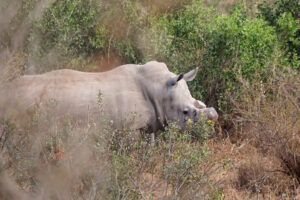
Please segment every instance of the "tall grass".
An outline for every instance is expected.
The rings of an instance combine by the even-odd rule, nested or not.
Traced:
[[[208,198],[213,197],[222,199],[222,192],[207,177],[213,172],[210,167],[213,163],[210,158],[210,152],[206,144],[207,137],[211,131],[213,124],[202,121],[197,124],[189,125],[187,132],[180,132],[176,124],[170,123],[165,132],[161,132],[157,139],[157,145],[151,147],[147,142],[147,135],[143,136],[131,129],[115,130],[111,129],[109,125],[105,128],[100,129],[94,121],[79,123],[67,117],[63,118],[57,118],[49,112],[41,114],[37,109],[21,130],[17,122],[7,121],[1,121],[0,137],[2,167],[0,172],[4,174],[0,181],[7,180],[7,177],[19,186],[12,185],[11,190],[5,187],[0,190],[0,197],[7,199],[13,198],[4,194],[11,192],[13,197],[20,187],[22,191],[21,196],[29,196],[34,199],[130,199],[181,199]]]
[[[258,149],[258,152],[269,159],[268,163],[260,162],[254,159],[242,167],[240,173],[240,184],[250,187],[260,187],[258,192],[266,192],[267,186],[278,195],[287,194],[291,199],[300,183],[300,154],[299,150],[300,138],[300,81],[298,73],[289,69],[287,70],[277,70],[270,74],[270,80],[267,84],[257,83],[247,85],[242,96],[243,101],[235,102],[236,108],[236,117],[234,121],[238,130],[236,135],[232,135],[233,139],[235,137],[241,138],[238,140],[246,141]],[[281,175],[286,178],[277,178]],[[268,164],[273,162],[277,164]]]

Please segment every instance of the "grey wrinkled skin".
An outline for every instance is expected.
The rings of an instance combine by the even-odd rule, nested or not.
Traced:
[[[25,75],[7,84],[0,91],[0,116],[7,118],[22,116],[32,108],[37,107],[42,110],[49,106],[49,102],[54,102],[55,106],[51,107],[51,112],[59,116],[67,115],[79,119],[86,119],[96,115],[100,112],[104,113],[105,118],[113,124],[114,128],[120,128],[126,126],[135,129],[144,129],[150,132],[155,132],[164,127],[169,120],[177,122],[180,127],[183,129],[190,117],[195,123],[203,112],[207,119],[217,120],[218,116],[214,108],[206,108],[204,103],[192,97],[185,81],[192,81],[195,77],[198,70],[197,68],[185,74],[176,75],[169,71],[166,65],[163,63],[152,61],[142,65],[132,65],[134,64],[123,65],[107,72],[95,73],[80,72],[66,69],[53,71],[39,75]],[[99,102],[99,92],[101,101]]]

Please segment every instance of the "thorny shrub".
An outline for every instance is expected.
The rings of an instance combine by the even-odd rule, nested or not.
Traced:
[[[287,193],[293,197],[293,193],[300,184],[300,153],[299,149],[300,141],[300,83],[299,74],[289,69],[283,70],[274,70],[268,83],[254,83],[245,86],[242,96],[243,101],[238,102],[234,102],[236,109],[236,117],[234,120],[237,130],[238,135],[230,137],[239,137],[242,141],[246,139],[264,155],[272,157],[281,161],[280,165],[272,169],[267,170],[278,173],[282,173],[290,175],[292,181],[289,184],[290,191],[287,191],[287,188],[277,188],[281,181],[269,183],[261,183],[262,185],[267,184],[272,186],[278,194]],[[242,175],[245,180],[241,185],[248,185],[253,177],[251,169],[256,166],[252,163],[244,168]],[[265,175],[263,171],[264,166],[260,163],[262,166],[257,168],[252,172],[261,177]]]

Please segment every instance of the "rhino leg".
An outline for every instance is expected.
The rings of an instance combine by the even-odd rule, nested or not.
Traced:
[[[149,134],[148,142],[151,147],[154,147],[155,145],[155,135],[153,132]]]

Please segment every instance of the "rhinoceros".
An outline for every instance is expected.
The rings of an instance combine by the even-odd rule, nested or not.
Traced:
[[[56,105],[52,108],[51,112],[60,116],[67,115],[80,119],[86,119],[96,113],[101,109],[114,128],[121,128],[126,120],[126,118],[132,118],[129,128],[138,129],[143,129],[150,133],[156,132],[164,127],[168,121],[174,121],[178,123],[179,127],[184,128],[190,118],[195,122],[199,120],[201,113],[211,120],[217,120],[218,115],[214,108],[207,108],[204,103],[192,97],[188,88],[186,81],[192,81],[197,74],[198,68],[187,73],[183,73],[176,75],[168,70],[166,64],[160,62],[152,61],[143,65],[127,64],[106,72],[93,73],[76,71],[67,69],[58,70],[38,75],[25,75],[7,84],[0,92],[0,100],[2,107],[0,111],[0,116],[9,117],[25,113],[31,108],[35,106],[41,109],[47,106],[49,101],[54,101]]]

